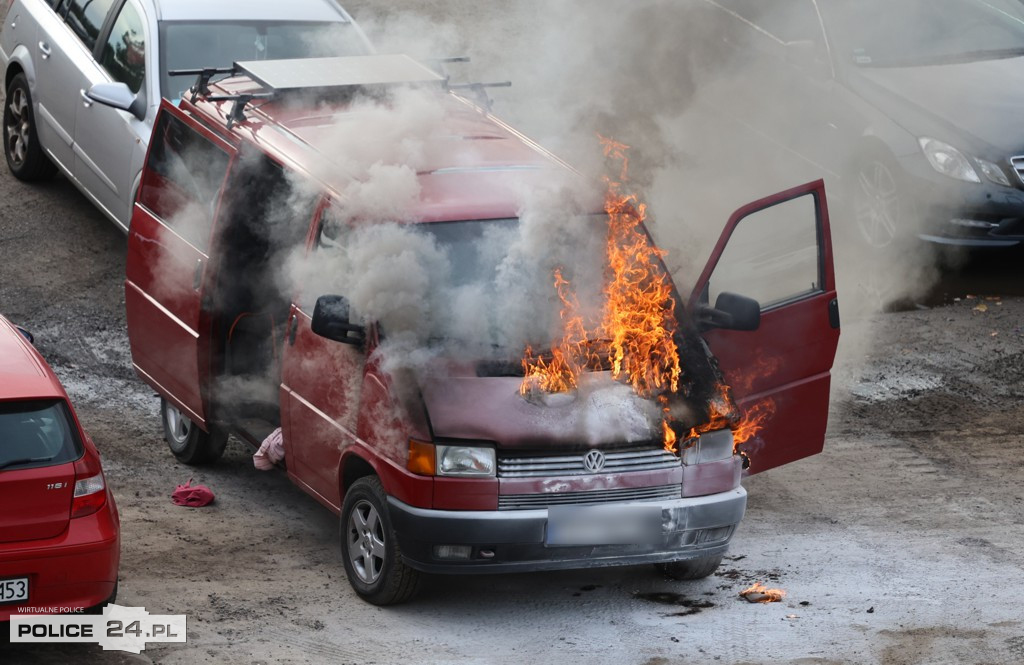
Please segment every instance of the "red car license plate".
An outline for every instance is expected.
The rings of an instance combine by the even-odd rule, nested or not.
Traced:
[[[0,580],[0,604],[16,603],[28,600],[29,596],[29,578],[24,577],[20,578],[4,579]]]

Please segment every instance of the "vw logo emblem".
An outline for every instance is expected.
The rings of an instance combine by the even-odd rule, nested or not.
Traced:
[[[600,450],[589,450],[583,457],[583,465],[586,470],[593,473],[599,472],[605,466],[605,456]]]

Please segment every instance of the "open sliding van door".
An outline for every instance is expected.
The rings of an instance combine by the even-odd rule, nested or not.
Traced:
[[[210,352],[210,313],[203,310],[204,291],[209,283],[207,265],[223,186],[235,148],[164,99],[154,129],[129,231],[125,295],[127,322],[133,364],[140,376],[180,411],[182,415],[208,430],[206,399]]]
[[[830,373],[838,343],[840,324],[827,205],[822,181],[817,181],[756,201],[735,212],[729,220],[691,296],[688,310],[697,314],[705,340],[716,358],[742,414],[756,422],[757,433],[738,448],[750,458],[750,473],[755,473],[822,452],[829,408]],[[738,330],[715,327],[736,294],[758,301],[760,312],[759,324],[754,316],[756,330]]]

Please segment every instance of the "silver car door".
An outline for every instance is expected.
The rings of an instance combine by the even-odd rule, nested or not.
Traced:
[[[85,92],[96,83],[120,82],[126,84],[132,92],[146,97],[147,83],[147,59],[152,60],[149,47],[148,26],[143,9],[133,0],[126,0],[119,10],[109,30],[101,34],[97,51],[98,59],[84,70],[82,79],[75,89],[78,99],[76,119],[74,175],[104,212],[127,232],[130,219],[135,174],[141,166],[151,127],[131,113],[89,100]]]
[[[41,144],[54,162],[70,175],[73,168],[73,148],[78,97],[73,92],[84,67],[92,61],[90,50],[57,13],[37,2],[38,8],[37,18],[39,26],[36,43],[31,45],[36,73],[35,96],[36,124]],[[94,0],[99,4],[108,4],[113,0]],[[78,24],[87,19],[76,19]],[[67,10],[66,3],[62,13]]]

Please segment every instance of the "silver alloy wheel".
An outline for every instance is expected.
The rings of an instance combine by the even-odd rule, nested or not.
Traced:
[[[188,440],[194,426],[192,422],[188,417],[184,416],[178,408],[169,402],[166,402],[164,408],[167,427],[167,431],[169,439],[168,443],[173,452],[178,453],[183,452],[187,446]]]
[[[369,584],[375,583],[382,573],[385,562],[386,550],[382,520],[375,507],[368,500],[360,500],[353,508],[348,519],[347,532],[348,556],[354,570],[362,582]]]
[[[858,180],[855,201],[855,213],[858,227],[864,240],[872,247],[881,248],[891,245],[896,238],[900,221],[900,202],[896,178],[889,166],[879,160],[871,160],[860,168],[857,176]]]
[[[5,124],[6,134],[5,140],[8,153],[15,168],[20,168],[27,158],[31,129],[28,104],[28,96],[24,88],[16,86],[9,102],[8,109],[9,115]]]

